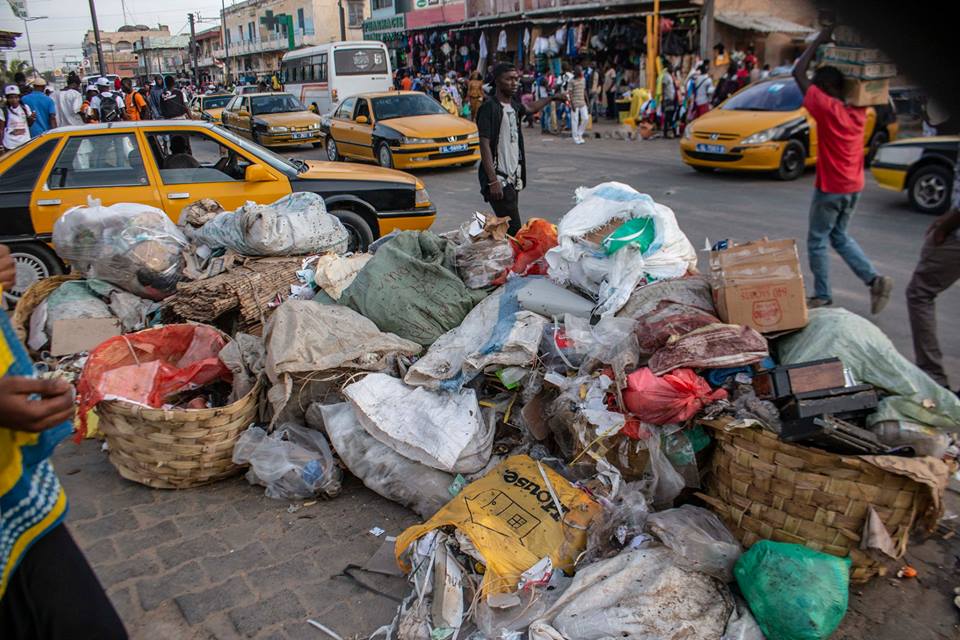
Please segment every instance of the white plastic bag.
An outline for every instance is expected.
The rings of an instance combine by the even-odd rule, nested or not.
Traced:
[[[374,438],[363,429],[350,402],[331,405],[312,405],[308,417],[312,412],[313,407],[319,407],[325,430],[340,459],[350,472],[360,479],[367,488],[388,499],[410,508],[424,519],[428,519],[452,498],[449,488],[454,482],[454,476],[406,458]]]
[[[682,505],[681,507],[654,513],[647,518],[647,526],[665,545],[673,550],[677,556],[677,562],[682,568],[707,574],[728,583],[733,581],[733,568],[742,551],[739,543],[715,514],[705,509],[691,505]]]
[[[672,506],[674,500],[683,490],[686,484],[684,479],[673,466],[663,450],[661,439],[661,427],[645,424],[652,434],[646,441],[649,454],[649,461],[643,481],[647,488],[646,494],[656,509],[661,509]]]
[[[681,277],[692,267],[696,267],[696,252],[679,227],[671,208],[655,203],[649,195],[639,193],[627,185],[616,182],[606,182],[591,188],[580,187],[576,192],[577,205],[565,214],[558,225],[558,246],[549,250],[546,255],[550,278],[561,284],[571,283],[598,296],[597,314],[612,315],[625,304],[634,289],[644,278],[655,280]],[[586,237],[612,223],[649,216],[655,223],[656,239],[643,254],[636,246],[628,246],[608,255],[599,241],[590,241]]]
[[[250,464],[246,477],[250,483],[265,486],[267,497],[290,500],[308,498],[323,494],[331,497],[338,494],[341,486],[341,470],[336,464],[323,433],[287,422],[268,435],[262,427],[252,426],[241,435],[234,448],[233,462],[237,464]]]
[[[513,247],[508,239],[496,240],[491,238],[465,242],[456,247],[456,260],[457,270],[467,287],[474,289],[488,287],[507,269],[513,265],[514,259]]]
[[[491,456],[494,430],[482,420],[475,392],[471,389],[464,389],[458,393],[436,392],[418,387],[409,387],[400,380],[382,373],[373,373],[343,389],[344,394],[354,406],[361,423],[368,433],[403,456],[439,470],[455,473],[472,473],[484,468]]]
[[[257,204],[249,201],[234,212],[221,213],[198,229],[188,231],[192,239],[214,248],[223,247],[245,256],[290,256],[316,254],[329,252],[344,253],[348,246],[348,232],[339,219],[327,212],[322,197],[312,192],[294,192],[268,205]]]

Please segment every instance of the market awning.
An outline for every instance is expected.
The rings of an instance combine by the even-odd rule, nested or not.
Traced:
[[[717,12],[715,16],[715,20],[739,29],[768,33],[775,32],[794,34],[803,34],[815,32],[814,28],[777,17],[767,15],[747,13],[723,13]]]

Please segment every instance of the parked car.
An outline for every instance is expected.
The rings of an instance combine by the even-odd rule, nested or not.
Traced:
[[[361,94],[345,98],[331,115],[323,117],[321,127],[328,159],[333,161],[345,158],[377,162],[382,167],[395,167],[408,169],[473,164],[480,160],[478,129],[472,121],[450,114],[434,99],[421,92],[392,91]]]
[[[320,116],[307,109],[298,99],[288,93],[269,92],[235,96],[224,109],[221,116],[223,126],[235,134],[245,137],[263,146],[285,146],[309,143],[318,148],[321,143]]]
[[[906,191],[909,203],[915,210],[930,214],[944,213],[949,207],[954,179],[954,169],[960,144],[960,136],[953,135],[904,139],[881,146],[873,159],[871,171],[879,186],[896,191]]]
[[[780,179],[791,180],[800,177],[806,167],[815,165],[817,157],[816,123],[803,106],[803,95],[793,77],[776,77],[750,84],[687,126],[681,141],[681,157],[684,162],[700,172],[721,169],[775,172]],[[898,127],[894,110],[891,104],[867,108],[867,120],[864,135],[864,155],[868,160],[879,146],[896,138]]]
[[[220,94],[201,94],[194,97],[191,101],[189,106],[191,111],[197,118],[219,124],[221,121],[222,112],[226,106],[234,97],[232,94],[222,93]]]
[[[437,215],[421,180],[407,173],[367,165],[286,159],[208,122],[177,120],[126,122],[58,128],[45,133],[0,158],[0,242],[10,245],[17,262],[17,284],[11,292],[15,297],[40,278],[63,272],[64,266],[49,243],[56,218],[72,207],[85,204],[91,194],[107,205],[123,202],[143,203],[163,210],[176,222],[184,205],[205,198],[213,198],[229,211],[249,201],[268,204],[295,191],[312,191],[323,197],[329,211],[340,219],[349,231],[351,250],[363,250],[375,239],[393,230],[420,230],[429,228]]]

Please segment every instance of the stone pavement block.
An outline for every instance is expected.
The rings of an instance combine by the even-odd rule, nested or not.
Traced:
[[[242,607],[237,608],[229,612],[228,616],[233,623],[237,631],[244,637],[253,637],[263,629],[294,619],[300,619],[307,615],[293,591],[285,590],[267,599]]]
[[[155,574],[159,568],[157,561],[148,556],[146,552],[121,561],[107,564],[98,564],[95,571],[104,587],[109,588],[131,579]]]
[[[279,564],[264,567],[260,564],[255,566],[262,567],[255,570],[251,569],[247,576],[250,583],[261,594],[270,594],[285,588],[292,588],[296,591],[303,583],[314,580],[322,574],[308,554],[301,554]]]
[[[223,554],[229,551],[227,545],[217,536],[207,533],[186,540],[181,539],[156,547],[156,553],[165,568],[172,568],[191,560],[202,558],[206,556]]]
[[[180,538],[180,532],[172,520],[166,520],[147,528],[142,528],[132,532],[122,534],[115,537],[114,541],[120,554],[126,556],[135,554],[141,549],[155,547]]]
[[[206,508],[202,511],[197,513],[175,517],[174,521],[185,536],[191,536],[202,532],[223,529],[228,529],[232,526],[245,520],[232,505],[214,505]]]
[[[212,581],[217,582],[224,580],[234,575],[243,574],[257,567],[269,566],[275,562],[261,542],[255,542],[238,550],[221,555],[205,558],[201,561]]]
[[[91,519],[97,517],[99,513],[98,507],[96,501],[90,500],[73,500],[68,492],[68,517],[71,522],[76,522]]]
[[[96,565],[110,563],[118,559],[115,545],[111,539],[104,539],[94,543],[83,550],[87,560],[92,565]]]
[[[145,578],[138,582],[136,586],[142,608],[148,611],[156,608],[166,601],[172,600],[176,596],[199,590],[207,585],[206,576],[199,562],[195,561],[182,566],[175,570],[153,578]]]
[[[214,613],[228,610],[256,599],[254,595],[242,577],[237,576],[223,583],[215,585],[203,591],[179,596],[174,599],[182,614],[189,624],[194,625],[201,623]]]
[[[97,501],[101,512],[106,515],[115,512],[137,506],[153,504],[156,492],[156,490],[151,488],[129,482],[128,481],[122,490],[113,492],[105,492],[99,496]]]
[[[138,525],[133,515],[128,511],[121,511],[95,519],[77,523],[70,528],[82,546],[88,545],[122,532],[136,529]]]

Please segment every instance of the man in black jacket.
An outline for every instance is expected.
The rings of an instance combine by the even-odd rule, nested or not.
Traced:
[[[482,195],[498,217],[510,217],[508,233],[514,236],[522,226],[518,205],[518,193],[523,189],[526,182],[526,168],[522,130],[520,123],[526,114],[538,112],[551,101],[561,101],[566,99],[561,95],[543,98],[524,107],[516,97],[519,81],[519,74],[514,64],[500,63],[493,68],[494,91],[492,96],[488,96],[479,109],[476,120],[480,138],[481,162],[479,169],[479,178]]]

